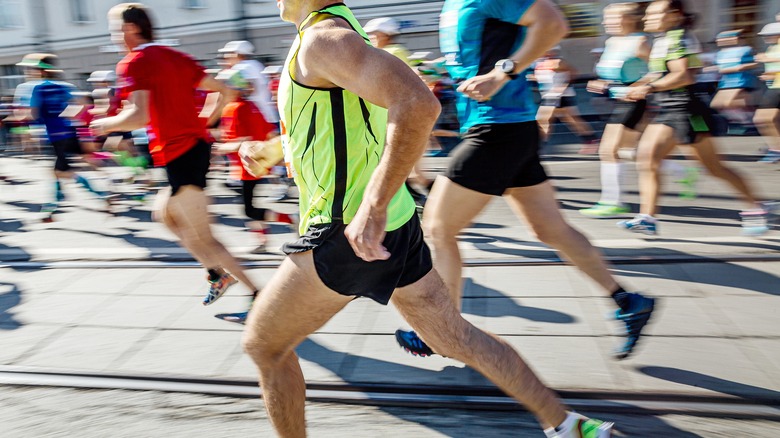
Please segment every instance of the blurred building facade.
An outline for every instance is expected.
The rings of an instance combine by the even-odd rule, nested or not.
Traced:
[[[7,94],[21,79],[21,71],[14,65],[24,54],[32,52],[51,52],[60,56],[66,79],[81,85],[91,71],[112,68],[121,57],[108,38],[106,12],[120,0],[0,0],[0,93]],[[294,26],[280,21],[275,0],[146,0],[145,4],[151,7],[157,27],[157,38],[166,44],[177,46],[209,65],[216,64],[217,50],[230,40],[245,39],[252,41],[261,60],[267,63],[281,63],[295,34]],[[412,50],[422,50],[438,53],[438,17],[443,1],[375,0],[346,0],[361,22],[381,16],[391,16],[400,21],[402,29],[400,41]],[[737,27],[753,33],[774,19],[774,15],[780,11],[780,0],[687,0],[689,6],[698,16],[697,33],[702,42],[711,41],[716,33],[724,28]],[[605,38],[600,24],[603,7],[614,1],[556,0],[569,18],[572,33],[562,45],[564,55],[582,72],[591,72],[593,60],[589,50],[601,46]]]

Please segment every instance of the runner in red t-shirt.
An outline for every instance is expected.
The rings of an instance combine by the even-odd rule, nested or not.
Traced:
[[[204,192],[211,153],[204,124],[198,117],[195,100],[195,90],[199,88],[220,92],[224,103],[233,93],[220,82],[206,75],[204,68],[186,54],[152,43],[154,39],[152,24],[147,7],[137,3],[124,3],[113,7],[108,14],[109,28],[113,42],[127,48],[129,52],[117,66],[118,85],[121,98],[134,104],[117,115],[95,121],[92,126],[98,133],[130,131],[148,126],[153,160],[157,166],[165,166],[170,184],[170,194],[160,196],[157,215],[182,243],[207,269],[210,289],[202,304],[207,305],[217,300],[238,279],[256,295],[258,289],[247,276],[239,263],[211,233],[208,212],[208,199]],[[220,113],[211,116],[216,121]]]
[[[267,227],[264,222],[268,221],[292,224],[296,221],[296,216],[278,212],[264,208],[258,208],[253,205],[254,190],[260,178],[252,175],[241,162],[238,154],[238,150],[244,141],[264,141],[269,140],[279,135],[276,125],[267,122],[262,113],[254,103],[247,98],[254,92],[251,82],[243,76],[242,70],[233,68],[224,70],[217,75],[217,80],[224,81],[229,88],[236,90],[239,94],[238,98],[223,108],[220,128],[224,144],[220,145],[216,150],[227,154],[233,166],[237,166],[242,184],[242,193],[245,214],[253,221],[248,224],[249,228],[260,236],[261,245],[252,252],[259,253],[265,252],[265,248]]]

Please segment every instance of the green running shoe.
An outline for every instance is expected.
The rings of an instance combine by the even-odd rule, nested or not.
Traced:
[[[549,438],[608,438],[612,436],[612,429],[615,425],[611,422],[605,422],[600,420],[588,418],[570,411],[565,421],[559,427],[546,429],[544,434]]]
[[[631,212],[631,210],[627,205],[606,204],[598,203],[591,207],[579,210],[579,212],[585,216],[596,218],[617,218],[622,216]]]
[[[681,179],[676,182],[680,183],[683,186],[679,193],[679,197],[683,199],[695,199],[697,196],[696,188],[696,184],[699,178],[699,169],[696,167],[687,167],[685,171],[685,176]]]

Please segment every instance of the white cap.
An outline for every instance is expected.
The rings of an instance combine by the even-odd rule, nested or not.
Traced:
[[[103,71],[96,71],[92,72],[86,82],[113,82],[116,80],[116,76],[115,71],[105,70]]]
[[[254,47],[251,42],[244,40],[239,41],[231,41],[227,43],[224,47],[218,50],[218,52],[223,53],[236,53],[242,55],[250,55],[254,54]]]
[[[383,17],[370,20],[363,28],[366,33],[379,32],[389,35],[396,35],[400,33],[399,28],[399,24],[395,19],[388,17]]]
[[[758,35],[763,36],[771,36],[780,35],[780,22],[773,22],[775,23],[770,23],[764,26]]]
[[[278,65],[272,65],[265,67],[265,69],[261,72],[264,74],[281,74],[283,70],[283,67]]]

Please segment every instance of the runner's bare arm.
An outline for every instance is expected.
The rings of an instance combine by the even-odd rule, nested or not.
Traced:
[[[125,105],[120,113],[116,116],[95,120],[90,124],[90,128],[95,131],[97,135],[104,135],[113,132],[127,132],[146,127],[149,122],[149,90],[137,90],[130,93],[128,101],[130,105]]]
[[[306,85],[320,87],[341,87],[356,94],[369,102],[388,109],[388,127],[384,153],[367,187],[358,213],[347,229],[347,235],[357,255],[367,260],[386,259],[389,255],[381,245],[384,235],[387,205],[406,179],[423,152],[440,110],[439,102],[428,88],[405,63],[384,51],[371,47],[341,19],[328,19],[314,25],[305,34],[298,57],[297,79]]]
[[[687,57],[678,58],[667,62],[668,73],[657,80],[650,82],[645,85],[638,86],[629,91],[626,97],[629,100],[644,100],[650,92],[654,92],[668,90],[685,87],[696,82],[693,72],[689,68],[689,62]]]
[[[541,58],[548,50],[556,45],[568,32],[568,26],[564,17],[555,5],[549,0],[536,0],[520,19],[517,24],[526,27],[526,36],[520,48],[509,57],[515,62],[517,73],[524,71],[537,59]],[[488,73],[468,79],[459,86],[458,90],[474,100],[486,101],[500,90],[509,79],[506,74],[495,69]]]
[[[223,109],[227,104],[235,99],[238,93],[228,87],[222,82],[217,80],[207,74],[199,84],[198,88],[220,93],[220,97],[212,109],[207,114],[201,113],[202,117],[207,118],[207,126],[212,126],[219,121]]]

